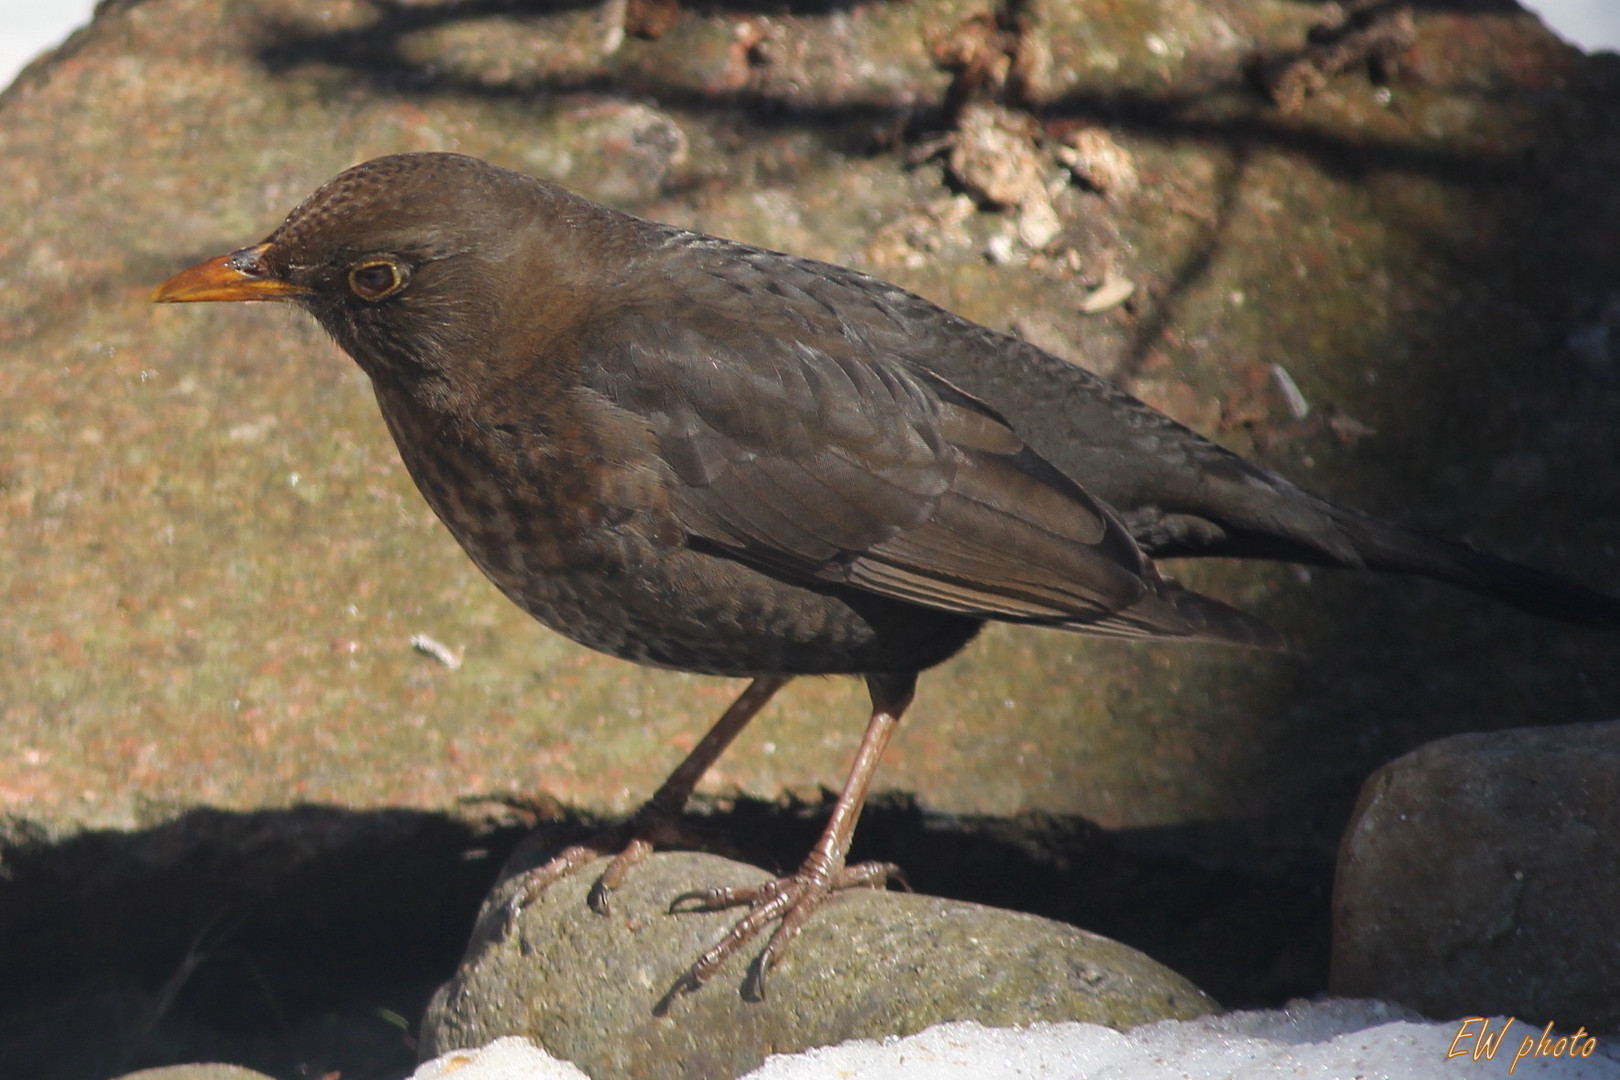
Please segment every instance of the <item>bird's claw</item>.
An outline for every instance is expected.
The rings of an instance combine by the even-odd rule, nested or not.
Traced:
[[[654,1010],[662,1016],[678,996],[698,990],[735,953],[773,921],[782,920],[749,968],[743,987],[743,996],[750,1000],[764,1000],[767,974],[779,961],[812,913],[836,892],[852,888],[884,888],[892,879],[910,890],[896,864],[869,862],[828,872],[807,865],[793,875],[750,886],[722,886],[689,891],[672,899],[669,909],[671,913],[719,910],[747,904],[751,910],[674,982]]]
[[[797,879],[793,876],[766,882],[756,886],[718,886],[684,892],[673,898],[668,907],[669,914],[722,910],[731,907],[746,905],[757,906],[770,900]]]
[[[519,876],[518,885],[507,904],[509,914],[514,917],[536,900],[553,885],[593,862],[624,847],[624,829],[620,827],[604,830],[581,843],[570,845],[539,866],[522,872]],[[599,879],[588,900],[593,910],[598,910],[596,893]]]
[[[605,829],[581,843],[569,846],[540,866],[524,872],[519,885],[508,905],[509,916],[514,917],[557,882],[601,858],[611,856],[611,860],[592,885],[587,895],[587,905],[596,914],[605,916],[610,913],[610,896],[621,884],[630,871],[652,853],[656,842],[669,840],[680,833],[679,824],[672,819],[655,816],[642,812],[625,824]]]

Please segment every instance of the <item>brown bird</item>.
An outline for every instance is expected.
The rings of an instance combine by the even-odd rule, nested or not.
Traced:
[[[839,888],[885,885],[896,867],[844,862],[877,763],[923,671],[953,656],[990,619],[1117,637],[1199,640],[1275,648],[1278,639],[1259,621],[1160,577],[1150,556],[1245,556],[1425,574],[1560,620],[1620,629],[1620,601],[1515,564],[1334,506],[1219,447],[1087,372],[860,272],[657,224],[600,206],[558,186],[457,154],[410,154],[379,158],[343,172],[307,198],[266,241],[185,270],[158,288],[157,301],[290,300],[305,307],[367,373],[404,462],[423,495],[478,566],[507,596],[552,629],[593,648],[639,663],[754,680],[627,826],[564,852],[531,875],[519,902],[605,853],[617,853],[590,893],[598,911],[628,870],[667,837],[700,777],[773,694],[796,674],[863,675],[873,702],[868,728],[821,839],[796,873],[754,889],[696,891],[670,905],[752,908],[670,991],[696,989],[731,954],[773,921],[780,922],[750,971],[753,992],[812,910]],[[960,388],[974,369],[1011,373],[1028,384],[990,404]],[[1061,449],[1062,469],[1028,445],[1034,434]]]

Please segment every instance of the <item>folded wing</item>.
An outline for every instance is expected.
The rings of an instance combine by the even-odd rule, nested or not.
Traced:
[[[614,340],[637,342],[632,351],[588,358],[601,392],[648,423],[675,478],[670,508],[693,542],[791,580],[845,585],[935,609],[988,619],[1037,623],[1110,636],[1197,638],[1274,646],[1272,633],[1254,619],[1163,580],[1114,513],[1033,451],[992,409],[921,368],[864,350],[856,338],[784,324],[776,334],[767,327],[729,325],[697,305],[688,319],[647,324]]]

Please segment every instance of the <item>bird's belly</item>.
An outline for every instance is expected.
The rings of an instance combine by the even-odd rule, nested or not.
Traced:
[[[476,441],[448,438],[396,400],[379,395],[404,462],[421,492],[473,561],[509,598],[548,627],[586,646],[630,661],[708,674],[751,677],[768,674],[911,673],[937,664],[959,650],[977,631],[982,622],[844,588],[789,581],[721,554],[691,548],[683,531],[651,510],[614,512],[598,492],[576,486],[590,475],[582,469],[556,476],[520,475],[502,467],[502,457]]]
[[[458,533],[458,539],[487,576],[513,601],[545,625],[583,645],[626,660],[705,674],[751,677],[767,674],[849,674],[914,671],[933,666],[956,652],[978,631],[979,621],[855,593],[816,589],[783,581],[726,558],[684,548],[662,548],[639,536],[607,535],[576,538],[575,558],[559,566],[548,562],[549,549],[527,561],[522,545],[492,544]]]

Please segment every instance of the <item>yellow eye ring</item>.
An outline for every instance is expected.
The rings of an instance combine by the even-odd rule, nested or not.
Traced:
[[[403,267],[391,260],[375,259],[357,264],[350,269],[348,275],[348,285],[355,296],[367,301],[377,301],[383,299],[404,287],[407,277]]]

